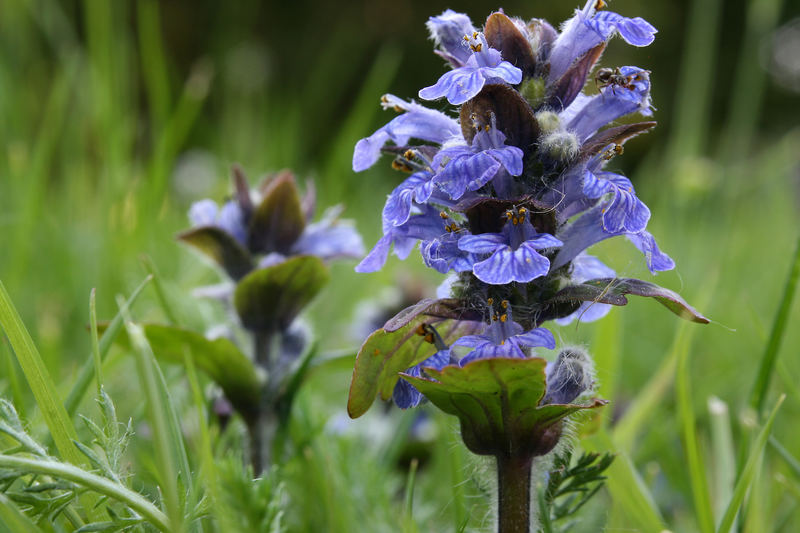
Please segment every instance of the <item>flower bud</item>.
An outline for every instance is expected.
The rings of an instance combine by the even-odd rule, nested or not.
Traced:
[[[580,143],[578,139],[574,134],[563,131],[558,131],[548,134],[541,140],[540,147],[541,152],[546,155],[555,160],[564,161],[568,161],[576,157],[580,149]]]
[[[548,365],[547,378],[547,392],[541,404],[566,404],[573,401],[584,392],[590,389],[593,384],[593,365],[589,356],[585,351],[575,348],[561,350],[555,362]]]
[[[549,110],[536,112],[535,117],[543,134],[549,134],[558,131],[561,125],[560,120],[557,113]]]

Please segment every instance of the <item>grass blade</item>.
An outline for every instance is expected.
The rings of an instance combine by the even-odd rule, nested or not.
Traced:
[[[636,527],[643,531],[663,531],[665,527],[663,519],[653,497],[627,454],[614,444],[610,435],[605,429],[600,429],[597,433],[581,440],[581,446],[590,452],[607,452],[616,454],[616,458],[606,472],[607,477],[606,484],[615,506],[619,507],[627,519],[626,527]]]
[[[42,531],[23,513],[9,500],[0,492],[0,533],[31,533],[37,531]]]
[[[101,396],[102,385],[103,381],[102,376],[102,359],[100,353],[98,339],[97,319],[96,314],[96,291],[93,287],[90,294],[90,304],[89,308],[90,316],[91,338],[92,344],[92,353],[93,357],[98,397]]]
[[[56,395],[57,388],[11,300],[2,282],[0,282],[0,323],[6,334],[52,436],[59,453],[64,460],[79,465],[84,462],[81,455],[73,444],[73,440],[77,440],[77,433],[65,408]]]
[[[8,294],[2,282],[0,280],[0,323],[7,336],[46,423],[54,443],[62,459],[75,465],[85,464],[85,459],[73,443],[77,438],[77,433],[67,412],[57,395],[57,388]],[[87,495],[81,499],[88,513],[93,520],[98,520],[100,513],[96,506],[98,502],[93,496]]]
[[[179,487],[179,473],[175,448],[182,446],[182,442],[175,442],[176,436],[172,418],[169,413],[165,398],[168,398],[153,354],[141,327],[126,319],[125,326],[133,347],[141,385],[146,404],[147,418],[153,426],[153,438],[161,490],[172,531],[183,531],[183,513],[181,509]]]
[[[717,397],[710,397],[708,401],[708,409],[710,417],[711,433],[711,444],[713,452],[714,474],[714,498],[713,507],[718,526],[727,504],[732,497],[734,485],[736,480],[736,460],[730,423],[728,405]]]
[[[696,433],[694,413],[692,403],[690,378],[688,368],[688,343],[684,340],[677,348],[678,356],[676,376],[676,391],[679,422],[681,424],[695,511],[699,529],[705,533],[713,533],[714,529],[713,511],[711,505],[705,467]]]
[[[101,362],[108,352],[117,334],[120,330],[123,324],[123,313],[128,311],[136,300],[142,291],[153,277],[148,275],[134,291],[114,318],[105,330],[98,344],[98,351]],[[96,362],[93,356],[85,362],[65,402],[65,409],[70,416],[74,415],[77,408],[91,382],[94,375]]]
[[[764,426],[756,439],[734,490],[733,496],[720,523],[717,533],[728,533],[731,529],[737,514],[744,500],[747,491],[752,481],[755,476],[760,459],[770,435],[771,429],[779,409],[785,398],[783,394],[778,400]]]
[[[790,272],[783,292],[783,296],[775,318],[769,340],[761,361],[758,374],[751,393],[750,404],[760,416],[764,403],[772,375],[791,311],[793,299],[800,279],[800,239],[799,237]]]

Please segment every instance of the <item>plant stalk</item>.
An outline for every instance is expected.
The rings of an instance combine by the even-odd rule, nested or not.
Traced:
[[[273,395],[268,384],[274,380],[272,373],[274,365],[272,350],[275,335],[273,330],[253,331],[255,358],[256,364],[267,373],[267,383],[263,386],[255,420],[248,424],[248,429],[250,436],[251,462],[254,473],[257,477],[272,463],[272,445],[277,429],[278,421],[272,399]]]
[[[498,533],[529,533],[530,523],[530,492],[532,457],[528,456],[506,455],[498,455],[496,459],[498,472]]]

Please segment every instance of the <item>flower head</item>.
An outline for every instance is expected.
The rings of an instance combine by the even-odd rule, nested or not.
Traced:
[[[486,36],[479,32],[474,32],[470,35],[463,35],[464,44],[472,53],[464,64],[441,76],[437,83],[419,91],[419,97],[426,100],[435,100],[445,96],[450,104],[459,105],[476,96],[487,83],[506,83],[514,85],[519,83],[522,79],[522,71],[507,61],[503,61],[500,52],[490,47],[486,40]]]

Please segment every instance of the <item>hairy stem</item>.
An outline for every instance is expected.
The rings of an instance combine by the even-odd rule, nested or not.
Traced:
[[[251,461],[255,475],[259,475],[270,466],[272,460],[271,453],[272,443],[275,437],[278,422],[272,399],[273,395],[269,384],[276,378],[272,375],[274,368],[274,359],[272,347],[275,338],[274,331],[253,331],[256,364],[267,372],[267,383],[262,389],[260,403],[259,403],[255,420],[247,425],[250,436]]]
[[[498,481],[498,533],[529,533],[530,517],[530,490],[532,457],[509,455],[497,455]]]

